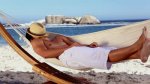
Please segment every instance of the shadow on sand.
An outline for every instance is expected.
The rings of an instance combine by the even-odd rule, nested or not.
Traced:
[[[44,77],[43,77],[33,72],[16,72],[4,71],[0,71],[0,84],[40,84],[47,81],[46,80]]]
[[[122,73],[118,73],[112,72],[114,73],[109,73],[101,72],[97,73],[93,71],[89,71],[91,72],[81,72],[77,74],[75,74],[68,72],[64,72],[66,73],[76,77],[82,77],[87,78],[87,79],[95,84],[150,84],[150,75],[142,75],[132,74]],[[16,72],[4,71],[0,71],[0,84],[40,84],[47,81],[45,78],[33,72]]]
[[[87,78],[88,80],[96,84],[150,84],[150,75],[142,75],[132,74],[128,74],[124,72],[115,73],[117,72],[110,73],[100,72],[97,73],[93,71],[89,71],[91,72],[81,72],[77,74],[74,74],[66,72],[68,74],[73,75],[71,76],[82,77]]]

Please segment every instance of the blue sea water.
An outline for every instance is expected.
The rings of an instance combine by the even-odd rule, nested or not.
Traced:
[[[143,20],[121,20],[117,21],[110,20],[106,21],[102,21],[102,24],[98,25],[86,25],[78,26],[74,25],[70,26],[64,25],[66,26],[59,25],[51,26],[47,26],[46,29],[47,31],[52,32],[58,33],[70,36],[73,35],[77,35],[81,34],[90,33],[103,30],[108,29],[109,29],[121,26],[127,25],[135,22],[141,21]],[[21,40],[19,36],[13,29],[9,28],[7,30],[10,34],[18,43],[22,45],[24,44],[23,40]],[[0,45],[5,45],[7,44],[4,39],[0,36]]]

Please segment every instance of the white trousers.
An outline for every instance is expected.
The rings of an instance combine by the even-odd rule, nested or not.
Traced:
[[[59,60],[67,67],[73,68],[76,69],[94,68],[103,69],[108,69],[107,63],[108,59],[108,54],[109,54],[111,50],[115,49],[117,48],[109,47],[100,47],[92,48],[83,46],[83,47],[81,46],[79,47],[73,47],[68,49],[63,53],[59,56]]]

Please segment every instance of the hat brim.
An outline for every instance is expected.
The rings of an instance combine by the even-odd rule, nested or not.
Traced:
[[[34,34],[30,32],[27,30],[27,33],[33,37],[34,38],[42,37],[46,37],[50,35],[49,34],[47,31],[45,34],[37,35],[39,34]]]

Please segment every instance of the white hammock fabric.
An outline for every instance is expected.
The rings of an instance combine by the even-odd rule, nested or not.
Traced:
[[[115,28],[101,31],[96,32],[92,33],[84,34],[81,35],[71,36],[70,37],[79,42],[85,44],[89,44],[93,42],[97,42],[99,45],[104,46],[112,46],[120,48],[123,47],[128,46],[132,44],[138,39],[142,32],[142,30],[145,26],[148,30],[148,32],[150,31],[150,20],[146,20],[146,21],[139,22],[125,26]],[[13,29],[22,37],[20,38],[23,38],[30,47],[30,50],[28,51],[32,51],[32,54],[37,55],[34,57],[38,57],[36,56],[39,55],[34,52],[30,43],[26,38],[24,35],[25,31],[21,29],[17,28],[14,28],[11,24],[11,23],[7,18],[5,15],[0,13],[0,14]],[[65,67],[58,59],[54,58],[49,58],[44,60],[46,60],[47,63],[48,61],[50,65],[51,63],[56,65]],[[51,38],[55,37],[56,33],[49,33],[51,37]],[[148,37],[150,37],[150,35],[148,34]],[[40,55],[39,57],[41,57]]]

